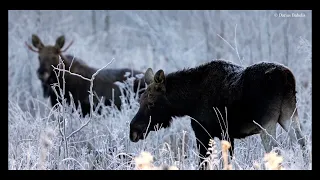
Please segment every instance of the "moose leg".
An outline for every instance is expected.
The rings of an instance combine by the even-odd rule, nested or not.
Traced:
[[[281,110],[281,114],[279,120],[279,124],[282,126],[285,131],[287,131],[291,142],[297,141],[302,149],[303,153],[302,153],[305,164],[309,164],[310,154],[306,151],[306,147],[307,143],[304,137],[303,136],[300,125],[299,120],[298,112],[296,108],[296,102],[295,98],[286,98],[288,99],[284,99],[283,104]]]
[[[306,147],[307,143],[302,133],[299,121],[298,113],[296,109],[294,108],[289,108],[291,107],[287,105],[289,104],[283,104],[287,106],[284,106],[282,107],[281,116],[279,120],[279,123],[283,128],[286,132],[287,130],[291,142],[297,141],[299,144],[303,152],[302,153],[304,161],[307,165],[309,163],[310,155],[306,150]]]
[[[231,143],[230,152],[230,157],[231,159],[234,155],[234,138],[231,138],[230,136],[230,145]]]
[[[205,159],[209,156],[207,155],[208,149],[208,145],[210,137],[207,135],[196,135],[197,141],[197,148],[199,148],[199,153],[200,163],[199,161],[200,170],[204,170],[207,166],[208,165],[206,161],[205,163]]]
[[[303,137],[297,117],[293,117],[292,121],[288,120],[285,121],[285,120],[279,122],[282,127],[287,131],[291,141],[297,140],[297,141],[303,150],[305,150],[306,144],[305,138]]]
[[[85,103],[81,103],[81,107],[82,113],[81,111],[82,117],[84,117],[88,114],[90,114],[90,108],[91,110],[90,105],[90,104]]]
[[[281,115],[279,120],[279,124],[283,127],[285,131],[287,131],[290,138],[291,142],[294,140],[297,140],[303,150],[305,150],[306,145],[306,141],[304,137],[303,136],[300,126],[297,110],[291,108],[285,104],[284,105],[286,106],[282,107]]]
[[[276,126],[277,121],[273,119],[271,119],[271,121],[262,128],[264,128],[260,134],[260,135],[262,142],[263,145],[266,152],[267,153],[271,152],[273,148],[277,147],[277,142],[275,141],[276,137]],[[278,116],[275,118],[278,119]]]
[[[215,137],[211,134],[213,125],[209,123],[207,123],[211,121],[205,114],[202,114],[202,116],[196,117],[191,119],[191,125],[195,135],[197,143],[197,148],[199,148],[199,152],[200,152],[199,156],[200,160],[199,169],[202,170],[206,169],[208,166],[208,160],[206,159],[209,155],[208,153],[207,155],[210,139],[214,140],[212,139]],[[197,122],[199,121],[196,119],[201,119],[201,122]]]

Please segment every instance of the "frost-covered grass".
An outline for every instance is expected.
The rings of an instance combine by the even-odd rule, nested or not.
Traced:
[[[75,42],[68,52],[85,60],[89,65],[100,68],[107,64],[113,57],[115,60],[109,67],[132,67],[144,71],[149,67],[156,69],[164,69],[166,73],[186,67],[193,67],[214,58],[207,60],[207,55],[202,56],[204,47],[205,37],[198,31],[194,29],[181,34],[181,19],[175,20],[168,17],[160,18],[159,14],[164,12],[153,11],[148,16],[142,12],[137,13],[130,11],[125,12],[124,16],[136,17],[133,21],[143,28],[138,28],[128,25],[111,24],[109,33],[98,31],[93,35],[88,26],[83,26],[82,31],[78,28],[80,20],[86,12],[62,12],[63,18],[58,27],[52,20],[59,19],[54,11],[45,12],[29,11],[10,11],[9,16],[9,54],[8,61],[9,65],[8,104],[9,141],[8,168],[13,169],[120,169],[136,169],[132,158],[138,156],[143,150],[151,153],[154,158],[154,165],[159,166],[164,164],[174,165],[179,169],[198,169],[198,152],[196,148],[196,140],[188,117],[175,118],[171,127],[150,133],[146,140],[133,143],[129,140],[129,124],[139,107],[137,100],[130,96],[130,101],[124,104],[121,112],[111,107],[106,107],[101,115],[95,114],[91,117],[80,118],[76,112],[72,112],[72,107],[63,106],[58,110],[51,109],[49,101],[43,98],[40,83],[36,76],[36,70],[38,66],[37,55],[27,50],[24,45],[24,41],[29,41],[32,33],[38,33],[45,44],[53,43],[56,37],[62,33],[66,34],[67,42],[74,38]],[[308,145],[311,150],[312,103],[311,82],[311,42],[305,34],[298,34],[289,38],[290,49],[292,60],[285,64],[295,73],[297,84],[297,105],[303,132],[308,139]],[[231,161],[232,169],[256,169],[264,164],[263,160],[265,153],[259,136],[255,135],[241,140],[235,140],[235,159]],[[251,61],[260,62],[254,52],[246,53],[248,49],[243,42],[247,40],[238,20],[237,35],[237,43],[233,39],[235,33],[234,26],[221,35],[230,45],[220,38],[220,48],[224,46],[232,50],[228,52],[221,50],[222,57],[240,65],[239,57],[248,66]],[[311,169],[311,159],[308,163],[304,162],[300,148],[297,144],[292,144],[287,141],[287,133],[278,126],[276,139],[281,146],[279,148],[283,157],[282,166],[286,169]],[[130,40],[131,34],[127,34],[127,30],[141,33],[139,37],[143,39],[146,33],[151,40],[146,47]],[[218,159],[213,161],[219,165],[218,169],[224,169],[220,154],[222,150],[220,143],[216,143]],[[136,43],[136,48],[119,47],[120,41],[112,40],[122,37],[122,43]],[[276,51],[284,45],[273,42],[271,46],[274,51],[272,57],[278,57]],[[109,46],[116,50],[115,54],[109,51],[104,44],[105,37],[109,37]],[[195,11],[189,14],[193,22],[200,19]],[[209,24],[213,36],[221,33],[211,28],[215,27]],[[274,58],[269,61],[284,63],[280,58]],[[58,119],[63,120],[65,126],[58,126]],[[80,130],[78,129],[90,120],[88,124]],[[186,37],[190,37],[189,42],[185,42]],[[157,20],[163,23],[153,24]],[[269,42],[261,38],[264,44]],[[155,53],[151,48],[157,49]],[[67,138],[67,143],[62,139]]]
[[[91,118],[90,117],[80,118],[76,112],[71,113],[71,107],[64,107],[64,117],[61,112],[55,111],[51,111],[47,107],[43,117],[38,106],[42,106],[42,102],[32,98],[36,112],[34,116],[27,111],[23,111],[16,102],[9,101],[9,169],[114,169],[132,169],[135,167],[129,163],[132,157],[138,156],[141,151],[146,151],[151,153],[155,159],[154,164],[159,166],[163,164],[175,165],[180,169],[196,169],[198,158],[195,137],[190,126],[190,119],[186,117],[175,119],[171,128],[167,129],[162,129],[156,132],[150,133],[146,140],[135,143],[130,142],[129,137],[129,124],[131,119],[138,108],[138,103],[132,98],[130,103],[132,108],[125,104],[122,111],[115,110],[114,108],[106,107],[110,111],[103,111],[101,115],[94,114],[89,124],[79,131],[76,131]],[[254,163],[263,164],[264,151],[259,136],[253,136],[242,140],[236,140],[235,145],[235,158],[232,162],[232,167],[236,169],[253,169]],[[283,133],[276,138],[282,146],[280,148],[284,159],[283,166],[286,169],[310,169],[310,164],[304,164],[300,148],[297,144],[293,146],[286,142],[282,143],[286,137],[286,133]],[[62,126],[59,131],[58,120],[61,116],[65,121],[65,134]],[[75,131],[77,132],[67,139],[67,147],[63,142],[65,136],[68,136]],[[221,148],[218,143],[218,153]],[[66,147],[68,152],[64,151]],[[282,129],[278,128],[278,132]],[[222,163],[220,167],[222,170]]]

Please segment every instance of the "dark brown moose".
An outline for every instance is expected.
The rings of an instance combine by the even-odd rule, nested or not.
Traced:
[[[70,93],[76,106],[78,107],[80,102],[83,117],[89,113],[90,113],[89,92],[91,82],[73,74],[68,73],[68,71],[80,75],[85,78],[90,79],[92,76],[98,69],[88,66],[81,60],[70,55],[63,55],[62,53],[66,51],[71,45],[73,41],[63,50],[62,49],[65,43],[65,37],[61,36],[56,39],[55,45],[47,45],[45,46],[37,35],[32,35],[32,44],[36,49],[26,43],[27,47],[34,52],[37,52],[40,65],[37,71],[38,78],[41,80],[44,96],[45,97],[50,97],[51,105],[54,106],[59,102],[61,103],[61,99],[57,97],[55,92],[51,87],[54,87],[55,91],[59,92],[59,87],[62,89],[63,85],[63,78],[61,70],[57,79],[57,75],[58,71],[54,71],[54,67],[62,68],[60,61],[60,57],[63,62],[66,70],[64,74],[65,84],[65,92],[64,97],[70,105],[71,99],[69,93]],[[93,93],[100,98],[103,97],[105,101],[104,105],[110,106],[112,99],[117,108],[121,108],[121,102],[120,95],[121,97],[120,87],[114,83],[117,82],[124,82],[127,78],[126,73],[133,73],[132,76],[143,73],[129,68],[115,69],[109,69],[107,68],[100,71],[94,79],[93,88]],[[140,94],[144,91],[145,85],[143,78],[141,79],[137,78],[134,82],[134,92]],[[98,98],[94,98],[94,106],[95,108],[98,102]],[[51,86],[58,83],[59,86]]]
[[[297,138],[300,145],[305,148],[306,142],[300,129],[298,114],[296,107],[296,84],[294,75],[289,69],[279,64],[264,62],[258,63],[245,68],[226,61],[216,60],[197,67],[170,73],[166,75],[163,70],[159,70],[154,74],[150,67],[145,74],[145,79],[148,86],[146,90],[141,96],[139,109],[133,118],[130,124],[130,140],[135,143],[146,137],[150,131],[154,131],[154,126],[169,128],[172,117],[191,116],[191,124],[197,139],[197,146],[200,147],[200,154],[205,157],[208,147],[209,139],[215,137],[231,141],[231,156],[233,155],[234,145],[234,139],[243,138],[256,134],[260,134],[265,150],[269,152],[278,145],[274,140],[276,133],[277,122],[288,132],[291,140]],[[273,135],[272,139],[269,135]]]

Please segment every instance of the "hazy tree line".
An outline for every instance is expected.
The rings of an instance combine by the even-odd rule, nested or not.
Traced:
[[[37,95],[38,89],[31,90],[30,85],[38,84],[38,80],[29,76],[35,77],[35,71],[38,65],[36,55],[24,48],[24,41],[30,42],[32,33],[37,33],[43,40],[45,44],[54,43],[56,36],[63,34],[67,37],[65,41],[76,40],[69,52],[85,60],[91,65],[98,67],[116,57],[116,62],[111,66],[116,67],[128,66],[144,70],[149,66],[156,69],[164,68],[167,72],[198,65],[207,61],[218,58],[230,60],[238,64],[247,65],[260,61],[280,62],[294,69],[303,68],[311,68],[311,63],[307,66],[300,66],[305,63],[308,52],[300,50],[301,42],[311,43],[311,11],[295,11],[283,10],[261,11],[224,11],[220,10],[210,11],[197,10],[193,11],[180,10],[176,11],[171,10],[159,11],[124,11],[106,10],[74,11],[53,11],[36,10],[32,11],[9,11],[9,77],[16,80],[11,93],[18,89],[17,87],[26,84],[32,93]],[[275,17],[281,14],[291,14],[293,13],[303,13],[305,17]],[[17,66],[22,63],[27,66]]]

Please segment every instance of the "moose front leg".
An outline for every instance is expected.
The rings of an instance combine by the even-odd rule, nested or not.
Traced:
[[[59,102],[57,98],[59,98],[53,93],[55,92],[51,92],[50,96],[50,100],[51,106],[56,108],[56,107]]]
[[[199,169],[202,170],[206,169],[206,167],[208,166],[208,162],[207,164],[206,159],[209,155],[207,154],[208,150],[208,144],[210,139],[209,135],[200,134],[196,134],[197,147],[199,151],[199,160],[200,158],[199,165]]]
[[[229,150],[231,159],[233,157],[235,152],[234,151],[234,138],[231,138],[230,136],[230,142],[229,140],[230,145],[230,149]]]
[[[204,170],[207,166],[208,164],[209,163],[205,162],[207,157],[208,157],[207,152],[208,152],[209,142],[211,138],[211,137],[208,133],[208,131],[203,129],[203,125],[199,125],[199,122],[196,122],[192,120],[191,123],[193,129],[195,134],[197,145],[197,147],[199,151],[199,168],[200,170]]]

